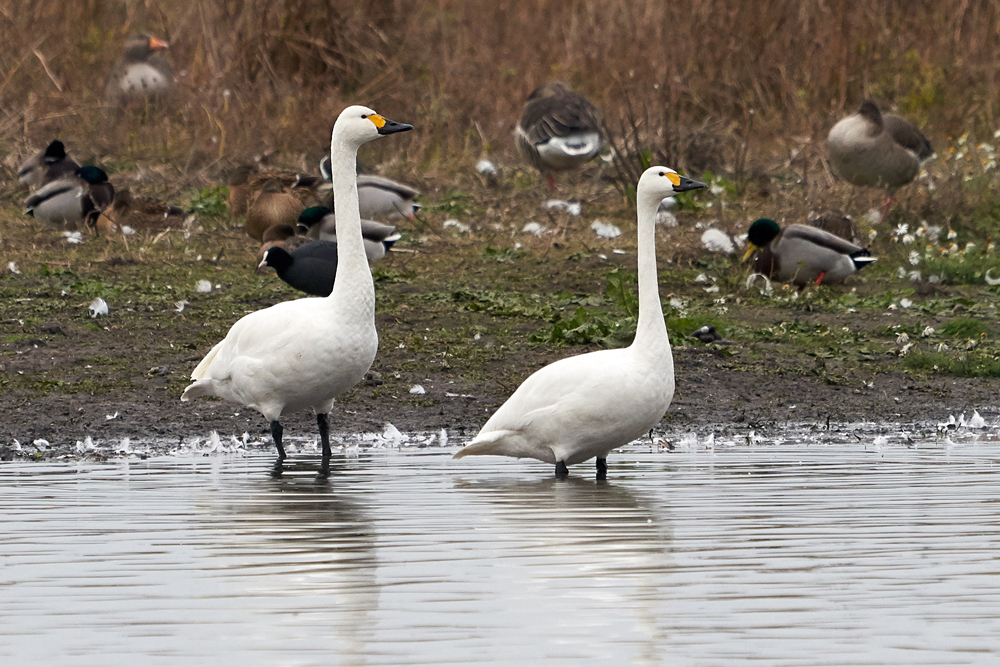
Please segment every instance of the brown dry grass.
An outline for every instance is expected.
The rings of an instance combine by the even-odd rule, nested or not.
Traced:
[[[277,0],[266,4],[225,0],[77,0],[4,0],[0,13],[0,148],[19,155],[60,135],[85,159],[170,163],[180,177],[214,164],[276,153],[285,164],[310,165],[323,150],[333,116],[342,105],[362,101],[391,117],[415,123],[420,131],[375,151],[368,159],[383,161],[394,155],[398,172],[444,171],[488,153],[514,156],[511,130],[528,91],[549,79],[564,78],[602,106],[609,127],[619,134],[628,127],[640,147],[677,166],[742,174],[784,162],[792,152],[815,157],[831,121],[870,95],[924,124],[933,141],[968,131],[984,134],[1000,110],[997,87],[1000,46],[1000,10],[996,4],[951,0],[900,3],[889,0],[763,0],[754,3],[566,0],[527,0],[491,3],[468,1]],[[102,106],[103,79],[128,35],[144,31],[169,40],[181,91],[176,106],[151,113],[114,114]]]

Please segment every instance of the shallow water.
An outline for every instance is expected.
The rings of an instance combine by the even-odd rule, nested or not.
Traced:
[[[451,462],[449,448],[360,451],[356,457],[335,457],[329,479],[317,477],[318,461],[305,453],[290,459],[275,477],[270,456],[185,456],[105,463],[0,464],[0,535],[0,663],[15,665],[442,665],[446,664],[831,665],[995,665],[1000,658],[1000,444],[991,440],[861,443],[856,439],[790,439],[692,446],[669,452],[636,447],[610,456],[610,480],[596,483],[590,464],[575,466],[568,481],[555,481],[548,465],[488,457]]]

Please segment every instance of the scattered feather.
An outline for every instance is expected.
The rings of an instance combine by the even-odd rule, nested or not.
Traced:
[[[606,223],[600,220],[594,220],[591,225],[591,227],[597,235],[598,237],[608,239],[615,238],[621,235],[622,233],[620,228],[612,224]]]
[[[89,311],[92,318],[96,318],[100,316],[106,316],[109,312],[108,305],[102,298],[98,297],[93,300],[89,306]]]
[[[479,160],[476,164],[476,170],[478,173],[487,177],[496,177],[498,172],[497,167],[489,160],[484,158]]]
[[[410,387],[409,393],[411,394],[422,395],[427,393],[423,386],[419,385],[420,384],[416,384]]]
[[[996,278],[993,278],[989,275],[992,269],[988,269],[985,274],[985,282],[989,285],[993,286],[1000,285],[1000,277]]]
[[[757,273],[752,273],[746,280],[746,286],[749,290],[758,280],[763,280],[764,284],[764,288],[760,292],[765,295],[770,295],[773,290],[772,284],[769,278],[763,274]]]
[[[119,412],[117,411],[112,415],[106,415],[106,420],[108,421],[113,420],[119,417]]]
[[[551,199],[546,201],[543,205],[547,210],[564,211],[574,216],[578,216],[582,214],[582,202],[574,200]]]
[[[443,226],[446,229],[452,228],[461,233],[471,233],[471,228],[467,225],[456,219],[449,219],[444,221]]]
[[[121,232],[123,235],[130,236],[135,234],[135,230],[131,227],[124,224],[121,228]]]
[[[718,253],[731,254],[735,252],[735,247],[731,238],[726,234],[718,229],[710,228],[705,231],[700,240],[708,251]]]
[[[187,300],[176,301],[174,305],[176,312],[183,312],[185,308],[189,303]]]
[[[8,263],[8,268],[10,272],[16,275],[20,275],[21,273],[17,266],[15,262],[12,261]]]
[[[540,237],[545,234],[549,229],[536,222],[528,222],[522,230],[523,233],[527,233],[536,236]]]
[[[195,287],[195,291],[199,293],[210,293],[212,290],[212,285],[210,281],[202,279],[198,281]]]
[[[72,244],[83,244],[83,236],[81,232],[77,231],[64,231],[63,235],[67,243]]]
[[[978,410],[974,410],[974,412],[972,416],[967,423],[966,426],[971,429],[981,429],[986,427],[986,422],[984,418],[978,413]]]

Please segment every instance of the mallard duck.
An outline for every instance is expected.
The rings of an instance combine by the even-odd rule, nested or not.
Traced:
[[[378,262],[402,236],[395,227],[368,220],[362,219],[361,224],[366,253],[370,263]],[[336,219],[332,210],[325,206],[309,207],[299,215],[298,224],[300,232],[310,238],[336,242]]]
[[[834,125],[827,137],[831,164],[840,176],[853,185],[882,188],[887,191],[887,197],[880,220],[885,218],[897,189],[911,182],[918,175],[922,163],[935,153],[924,135],[912,124],[893,114],[883,114],[871,100],[866,100],[857,113],[847,116]]]
[[[103,211],[97,223],[99,231],[106,232],[127,227],[136,230],[146,230],[161,229],[175,222],[181,222],[186,212],[181,208],[149,197],[134,195],[127,187],[115,191],[113,204]]]
[[[529,95],[515,132],[515,136],[518,147],[528,160],[545,175],[551,189],[555,190],[554,172],[577,168],[597,155],[604,143],[602,124],[596,107],[584,96],[572,90],[565,84],[556,80],[536,89]]]
[[[418,190],[392,179],[371,175],[358,175],[357,182],[360,211],[363,220],[391,220],[399,217],[413,221],[421,206],[414,200],[421,195]],[[325,157],[320,164],[320,171],[326,181],[330,180],[329,160]],[[332,208],[332,194],[320,203]]]
[[[388,134],[411,130],[412,126],[389,121],[368,108],[354,105],[343,110],[333,127],[331,149],[338,232],[338,266],[334,288],[328,297],[291,300],[247,315],[233,325],[226,338],[214,347],[192,372],[192,382],[182,394],[181,401],[212,394],[259,410],[268,421],[280,461],[285,458],[280,417],[309,407],[316,413],[324,460],[330,457],[328,414],[336,398],[362,380],[373,362],[379,342],[375,326],[374,286],[363,245],[355,179],[357,151],[362,144]]]
[[[568,474],[567,466],[596,457],[598,478],[606,477],[608,452],[645,434],[661,420],[671,402],[674,391],[673,357],[659,297],[655,251],[655,213],[661,199],[672,194],[707,187],[702,183],[690,180],[665,167],[651,167],[640,177],[637,189],[638,231],[638,320],[634,342],[627,348],[593,352],[560,360],[532,374],[497,411],[469,444],[455,454],[455,459],[473,455],[501,455],[522,458],[532,458],[555,465],[555,474],[559,478]]]
[[[136,100],[144,102],[153,102],[164,99],[174,92],[174,78],[169,61],[159,53],[169,48],[168,42],[143,34],[131,36],[126,42],[122,58],[112,68],[105,85],[105,100],[107,104],[116,106]]]
[[[30,157],[22,164],[18,174],[19,180],[30,187],[37,187],[61,178],[73,176],[80,165],[66,153],[64,143],[58,139],[52,141],[45,150]]]
[[[789,282],[802,287],[809,284],[834,283],[841,282],[853,273],[876,260],[870,256],[869,251],[851,243],[836,235],[807,225],[793,224],[782,229],[773,219],[760,218],[751,225],[748,232],[748,248],[743,259],[748,260],[754,252],[759,251],[754,261],[754,271],[783,282]]]
[[[63,230],[76,230],[95,223],[101,212],[110,205],[114,198],[114,189],[103,170],[94,166],[84,166],[75,170],[73,176],[61,178],[46,184],[25,201],[26,213],[43,222]]]
[[[261,242],[264,231],[275,225],[286,224],[295,225],[303,208],[303,201],[295,195],[286,191],[281,179],[273,178],[265,182],[261,190],[253,195],[248,206],[246,217],[245,230],[250,237]]]
[[[273,268],[280,279],[293,288],[311,295],[325,297],[331,293],[335,282],[338,260],[338,251],[336,242],[321,240],[309,240],[309,242],[292,250],[276,245],[266,250],[258,267],[258,271],[268,267]]]

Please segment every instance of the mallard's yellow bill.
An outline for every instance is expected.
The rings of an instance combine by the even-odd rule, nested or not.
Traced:
[[[748,242],[748,248],[744,256],[742,261],[747,261],[755,251],[759,249],[757,246],[750,242]]]

